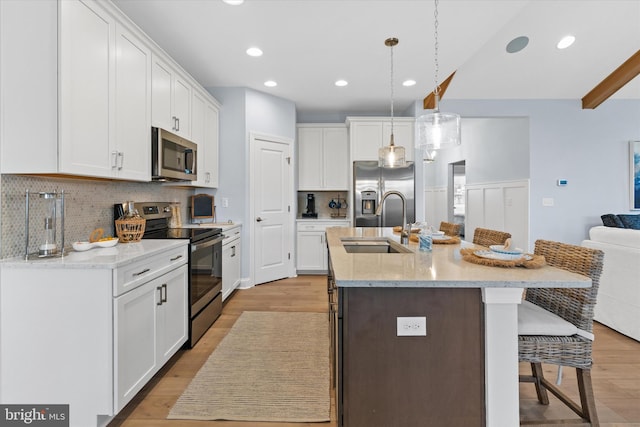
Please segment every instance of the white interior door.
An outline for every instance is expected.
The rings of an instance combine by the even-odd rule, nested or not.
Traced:
[[[252,266],[255,285],[291,276],[292,266],[293,234],[293,221],[291,205],[293,198],[293,166],[291,162],[291,149],[292,141],[287,139],[250,134],[251,154],[251,192],[250,203],[253,221],[251,234],[253,259]]]

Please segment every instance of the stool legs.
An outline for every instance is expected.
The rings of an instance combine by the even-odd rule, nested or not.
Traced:
[[[544,380],[544,375],[541,363],[531,363],[531,368],[537,395],[538,400],[541,404],[548,405],[549,401],[547,390],[542,384]]]

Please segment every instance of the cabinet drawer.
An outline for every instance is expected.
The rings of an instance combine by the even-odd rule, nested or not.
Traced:
[[[240,238],[241,231],[240,227],[235,227],[227,230],[223,232],[224,237],[223,240],[223,246],[227,245]]]
[[[189,244],[181,247],[170,250],[160,253],[123,267],[114,270],[114,296],[117,296],[137,287],[146,282],[188,262],[188,254]]]
[[[317,222],[319,223],[298,222],[297,227],[298,231],[324,231],[330,227],[349,227],[349,221],[333,221],[331,222]]]

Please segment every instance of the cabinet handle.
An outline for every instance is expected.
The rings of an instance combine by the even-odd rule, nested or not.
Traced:
[[[119,161],[117,166],[118,170],[121,170],[123,167],[124,157],[124,153],[122,152],[118,152],[117,156]]]
[[[183,255],[179,255],[175,257],[170,259],[171,262],[175,261],[183,257],[181,256]]]
[[[208,183],[210,182],[210,172],[206,172],[205,177],[205,182]]]
[[[146,269],[145,269],[137,273],[133,273],[133,276],[139,276],[150,271],[150,269],[148,268]]]
[[[163,284],[162,286],[161,297],[161,303],[166,303],[167,301],[167,284]],[[164,296],[162,296],[163,294],[162,290],[163,292],[164,290]]]
[[[162,305],[163,301],[162,296],[162,287],[160,286],[159,285],[156,289],[159,291],[160,297],[158,302],[157,303],[158,306]]]
[[[117,166],[117,160],[118,152],[116,151],[112,151],[111,156],[112,154],[112,169],[116,168]]]
[[[172,116],[173,125],[172,126],[172,130],[176,131],[176,126],[177,118],[176,116]]]
[[[176,131],[180,131],[180,123],[179,118],[176,117],[176,123],[177,123],[176,127]]]
[[[235,245],[231,247],[232,251],[231,257],[235,257],[236,253],[236,247]]]

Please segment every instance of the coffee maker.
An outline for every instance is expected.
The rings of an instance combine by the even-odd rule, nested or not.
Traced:
[[[302,217],[305,218],[317,218],[318,216],[315,206],[315,195],[312,193],[308,193],[307,196],[307,201],[306,212],[302,213]]]

